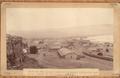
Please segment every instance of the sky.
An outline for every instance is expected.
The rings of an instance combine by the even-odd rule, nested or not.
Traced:
[[[6,11],[6,23],[7,33],[11,34],[22,35],[20,36],[37,37],[54,37],[71,36],[80,36],[97,35],[112,35],[113,31],[113,23],[114,25],[113,16],[113,9],[111,8],[7,8]]]

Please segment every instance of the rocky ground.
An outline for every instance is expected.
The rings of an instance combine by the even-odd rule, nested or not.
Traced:
[[[33,58],[29,57],[26,56],[24,59],[24,61],[19,65],[21,66],[8,66],[8,68],[6,69],[11,70],[11,69],[14,70],[22,70],[24,68],[41,68],[43,67],[39,65],[38,61]]]

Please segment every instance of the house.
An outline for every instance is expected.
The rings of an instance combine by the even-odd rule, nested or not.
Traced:
[[[88,50],[88,52],[92,54],[105,56],[112,57],[113,56],[112,51],[113,53],[113,47],[111,47],[103,45],[101,45],[94,47],[90,47]]]
[[[104,45],[108,47],[113,47],[113,44],[109,42],[105,42]]]
[[[38,44],[37,47],[39,49],[47,49],[47,45],[48,47],[47,43],[40,43],[42,44]]]
[[[82,46],[87,47],[89,47],[91,42],[89,41],[91,40],[85,40],[81,41]]]
[[[66,48],[61,48],[58,52],[60,57],[63,58],[71,60],[76,60],[77,58],[77,54],[74,52]]]
[[[104,51],[104,55],[107,56],[113,57],[113,47],[111,45],[107,46],[109,45],[103,47]]]
[[[59,51],[57,50],[61,48],[61,44],[57,42],[50,44],[48,46],[50,52]]]

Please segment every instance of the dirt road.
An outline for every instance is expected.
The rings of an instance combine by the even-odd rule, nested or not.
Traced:
[[[88,56],[84,56],[86,57],[79,60],[67,60],[58,58],[48,57],[42,57],[38,54],[29,54],[28,57],[32,58],[38,61],[38,64],[43,66],[45,68],[97,68],[103,70],[111,70],[113,66],[111,61],[104,60]]]

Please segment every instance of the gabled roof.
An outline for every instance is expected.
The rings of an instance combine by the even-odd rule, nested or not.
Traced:
[[[76,54],[76,53],[66,48],[62,48],[57,52],[62,56],[69,54],[74,53]]]

